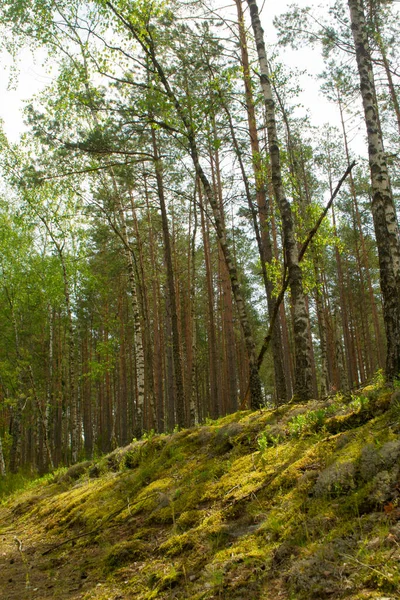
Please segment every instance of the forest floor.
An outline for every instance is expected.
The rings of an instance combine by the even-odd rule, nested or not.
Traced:
[[[0,600],[83,599],[87,600],[150,599],[309,600],[313,599],[390,600],[400,599],[400,395],[376,384],[346,398],[337,396],[325,402],[312,402],[256,412],[239,412],[205,425],[169,435],[152,435],[97,460],[78,464],[37,481],[2,501],[0,508]]]

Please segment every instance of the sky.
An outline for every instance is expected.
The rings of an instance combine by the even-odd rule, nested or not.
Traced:
[[[42,51],[37,51],[34,56],[28,49],[23,49],[19,57],[19,70],[17,81],[10,81],[10,69],[12,62],[11,57],[4,53],[0,53],[0,116],[3,120],[5,133],[11,142],[16,142],[25,128],[23,121],[23,109],[27,101],[36,93],[42,90],[51,80],[51,75],[43,64],[46,54]],[[296,51],[285,48],[282,52],[282,62],[293,67],[306,68],[310,75],[303,78],[302,83],[306,90],[299,99],[302,104],[311,111],[313,124],[320,126],[328,121],[339,126],[339,118],[336,107],[323,98],[319,91],[319,85],[314,76],[323,69],[323,62],[317,50],[307,49]],[[286,11],[288,6],[293,3],[293,0],[266,0],[263,6],[261,16],[267,43],[274,43],[276,39],[276,33],[272,24],[273,18],[277,15]],[[318,5],[317,0],[298,0],[297,4],[305,6]]]

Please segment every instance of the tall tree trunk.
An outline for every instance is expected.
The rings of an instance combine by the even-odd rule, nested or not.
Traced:
[[[133,252],[130,246],[125,214],[118,188],[114,175],[112,174],[113,187],[114,191],[113,197],[119,219],[120,232],[120,236],[122,240],[127,264],[130,289],[130,294],[132,311],[134,328],[134,341],[136,369],[135,368],[137,395],[136,402],[135,429],[134,433],[135,437],[140,438],[143,430],[143,416],[145,397],[145,366],[142,331],[142,326],[140,312],[137,289],[136,272]]]
[[[268,206],[266,184],[259,143],[253,94],[252,87],[245,26],[241,0],[235,0],[238,15],[239,37],[245,94],[246,108],[252,156],[252,164],[254,176],[259,220],[261,232],[259,250],[265,288],[266,292],[269,316],[274,313],[275,299],[273,285],[267,275],[266,263],[271,264],[273,259],[272,244],[269,230],[270,226],[268,220]],[[288,401],[288,390],[285,382],[283,354],[283,343],[279,316],[275,323],[271,340],[274,369],[275,393],[278,404]]]
[[[144,180],[146,207],[147,221],[149,232],[149,241],[151,268],[152,290],[153,333],[154,355],[154,362],[153,366],[154,372],[154,389],[156,404],[157,426],[158,431],[165,431],[164,412],[164,388],[163,365],[163,358],[161,336],[162,326],[160,318],[159,302],[160,296],[160,288],[155,251],[154,234],[149,203],[149,198],[146,173],[144,171]]]
[[[372,283],[368,255],[365,242],[365,237],[362,228],[360,212],[359,210],[355,185],[352,173],[349,174],[349,186],[353,202],[354,212],[361,244],[362,256],[362,261],[366,274],[370,305],[371,307],[374,331],[375,339],[375,346],[378,366],[383,367],[381,333]],[[343,107],[339,89],[338,88],[337,93],[341,122],[344,143],[347,162],[348,166],[350,165],[350,156]]]
[[[289,275],[289,282],[292,298],[294,323],[295,365],[295,396],[298,400],[305,401],[311,398],[313,394],[312,363],[308,332],[308,316],[302,282],[302,273],[298,258],[298,250],[294,232],[294,226],[291,206],[285,195],[282,182],[279,145],[277,133],[275,114],[275,105],[273,99],[263,33],[259,16],[256,0],[247,0],[250,10],[252,25],[255,38],[261,75],[260,80],[265,103],[269,152],[271,164],[272,182],[275,199],[281,214],[284,240],[285,259]]]
[[[6,468],[3,451],[2,441],[0,435],[0,477],[5,477],[6,475]]]
[[[176,395],[175,412],[176,410],[176,419],[178,426],[183,427],[186,425],[185,405],[185,397],[180,350],[180,340],[177,303],[173,268],[171,244],[166,206],[164,193],[164,189],[161,160],[159,156],[157,141],[154,129],[151,130],[155,167],[158,197],[160,204],[162,222],[165,260],[167,272],[167,283],[171,308],[172,349]]]
[[[388,84],[389,92],[396,118],[399,136],[400,134],[400,108],[399,99],[397,95],[396,87],[393,80],[392,71],[387,54],[385,44],[382,37],[378,14],[377,15],[377,7],[373,18],[374,37],[381,55],[384,68]]]
[[[219,385],[217,373],[217,367],[216,326],[215,322],[214,295],[212,268],[211,262],[210,243],[208,230],[206,226],[206,219],[201,186],[199,184],[198,191],[202,232],[206,275],[207,297],[208,321],[207,319],[208,331],[208,347],[209,369],[210,395],[210,403],[211,415],[214,419],[216,416],[214,410],[218,400],[219,389]]]
[[[7,287],[5,290],[9,304],[11,313],[11,319],[14,332],[14,337],[16,361],[18,370],[18,383],[16,405],[12,413],[11,428],[12,441],[10,451],[10,473],[16,473],[21,464],[22,452],[22,417],[26,402],[24,404],[24,398],[22,390],[23,383],[22,378],[22,360],[20,348],[18,327],[13,302],[8,292]]]
[[[219,413],[233,412],[237,410],[237,363],[235,349],[234,312],[232,298],[232,293],[229,276],[224,256],[220,247],[219,257],[220,261],[221,287],[222,297],[221,308],[222,330],[223,337],[222,342],[223,353],[225,358],[225,394],[220,396],[219,409]],[[214,194],[219,202],[219,207],[223,228],[226,229],[225,214],[223,203],[223,196],[219,156],[218,150],[210,151],[210,157]],[[213,135],[212,146],[216,147],[217,137],[215,119],[213,114]]]
[[[193,203],[190,208],[189,240],[188,247],[188,267],[187,278],[188,282],[187,293],[187,308],[186,345],[188,357],[187,363],[188,367],[188,378],[187,395],[189,407],[189,414],[190,418],[189,422],[190,426],[198,424],[199,420],[198,411],[198,407],[196,399],[196,352],[197,348],[196,337],[196,318],[195,295],[196,265],[196,239],[198,223],[196,204],[197,185],[195,185]],[[192,225],[192,218],[193,220],[193,228]]]
[[[54,470],[54,464],[50,445],[49,438],[48,423],[46,417],[46,409],[43,410],[43,407],[37,393],[35,381],[32,366],[30,364],[28,368],[29,377],[32,389],[32,392],[34,399],[39,415],[39,420],[41,427],[41,437],[45,447],[49,465],[51,470]],[[41,460],[40,462],[44,467],[45,463],[45,460]]]
[[[149,419],[148,429],[157,427],[157,419],[154,395],[154,378],[153,355],[149,312],[148,289],[145,265],[144,260],[143,245],[141,235],[139,230],[139,226],[134,199],[132,191],[130,191],[130,201],[133,219],[134,231],[137,242],[139,262],[138,269],[140,275],[142,294],[143,315],[144,327],[143,325],[144,349],[144,366],[145,398],[147,402],[146,408],[148,413]]]
[[[316,281],[315,296],[316,309],[317,313],[318,326],[320,341],[321,366],[320,383],[320,396],[323,398],[327,396],[331,386],[330,383],[328,363],[327,336],[327,329],[325,317],[324,302],[321,290],[322,285],[320,273],[316,259],[314,262],[314,269]]]
[[[88,460],[93,456],[93,425],[92,402],[92,385],[90,375],[91,349],[91,329],[88,327],[84,333],[84,337],[82,341],[82,348],[81,352],[82,360],[82,373],[83,377],[82,390],[82,413],[83,419],[84,445],[85,455]]]
[[[397,219],[387,165],[384,151],[376,97],[373,70],[367,36],[363,4],[362,0],[348,0],[353,37],[355,45],[357,63],[360,80],[360,87],[367,130],[369,162],[371,175],[372,193],[372,211],[379,258],[381,288],[383,300],[383,311],[387,343],[386,374],[389,381],[400,376],[400,246]]]

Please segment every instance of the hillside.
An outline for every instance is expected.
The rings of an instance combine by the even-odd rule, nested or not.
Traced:
[[[400,523],[400,486],[399,475],[400,449],[400,393],[373,386],[347,398],[336,397],[326,402],[286,406],[273,411],[241,412],[208,424],[169,435],[152,435],[95,461],[81,463],[42,479],[4,501],[0,508],[0,587],[2,600],[27,599],[193,599],[227,598],[231,600],[248,599],[399,599]]]

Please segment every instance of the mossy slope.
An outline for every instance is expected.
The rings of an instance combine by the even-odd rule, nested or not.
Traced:
[[[346,401],[338,398],[324,404],[312,403],[256,413],[240,412],[205,426],[136,442],[95,462],[82,463],[5,501],[0,508],[0,588],[3,600],[58,598],[104,599],[199,599],[224,598],[281,599],[399,598],[400,525],[399,478],[400,445],[399,404],[388,390],[372,388]]]

